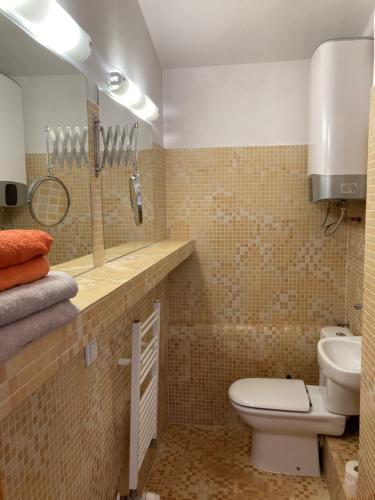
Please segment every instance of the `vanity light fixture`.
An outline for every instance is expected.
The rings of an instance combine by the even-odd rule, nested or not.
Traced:
[[[89,36],[56,0],[0,0],[0,9],[19,24],[34,37],[37,41],[59,54],[67,56],[73,60],[79,62],[87,60],[91,53],[91,40]]]
[[[156,120],[159,116],[159,109],[153,102],[151,99],[143,94],[135,83],[119,71],[114,71],[108,74],[108,84],[109,92],[115,100],[129,109],[135,114],[145,121],[151,122]]]

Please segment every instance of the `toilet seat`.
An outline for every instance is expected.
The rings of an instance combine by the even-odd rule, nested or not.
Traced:
[[[303,380],[255,378],[239,379],[232,384],[229,390],[229,398],[236,404],[244,407],[257,409],[304,413],[310,412],[310,399],[305,385]]]

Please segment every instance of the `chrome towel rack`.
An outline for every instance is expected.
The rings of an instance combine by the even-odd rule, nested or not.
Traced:
[[[129,487],[130,491],[129,498],[137,498],[138,474],[149,447],[156,447],[157,427],[158,387],[159,357],[160,322],[160,302],[155,300],[153,313],[142,323],[138,321],[133,323],[132,332],[132,359],[119,359],[118,364],[125,367],[131,363],[131,408],[130,441]]]

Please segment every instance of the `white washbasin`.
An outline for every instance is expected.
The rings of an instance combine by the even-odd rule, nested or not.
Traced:
[[[356,392],[360,390],[361,366],[361,353],[362,337],[356,336],[352,337],[338,337],[322,339],[318,343],[318,362],[321,370],[323,370],[328,379],[343,387]]]

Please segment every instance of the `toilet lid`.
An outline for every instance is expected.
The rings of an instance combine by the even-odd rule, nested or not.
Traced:
[[[242,406],[254,408],[298,412],[308,412],[310,408],[310,403],[307,391],[303,380],[255,378],[248,378],[239,380],[233,383],[229,389],[229,396],[234,403]]]

